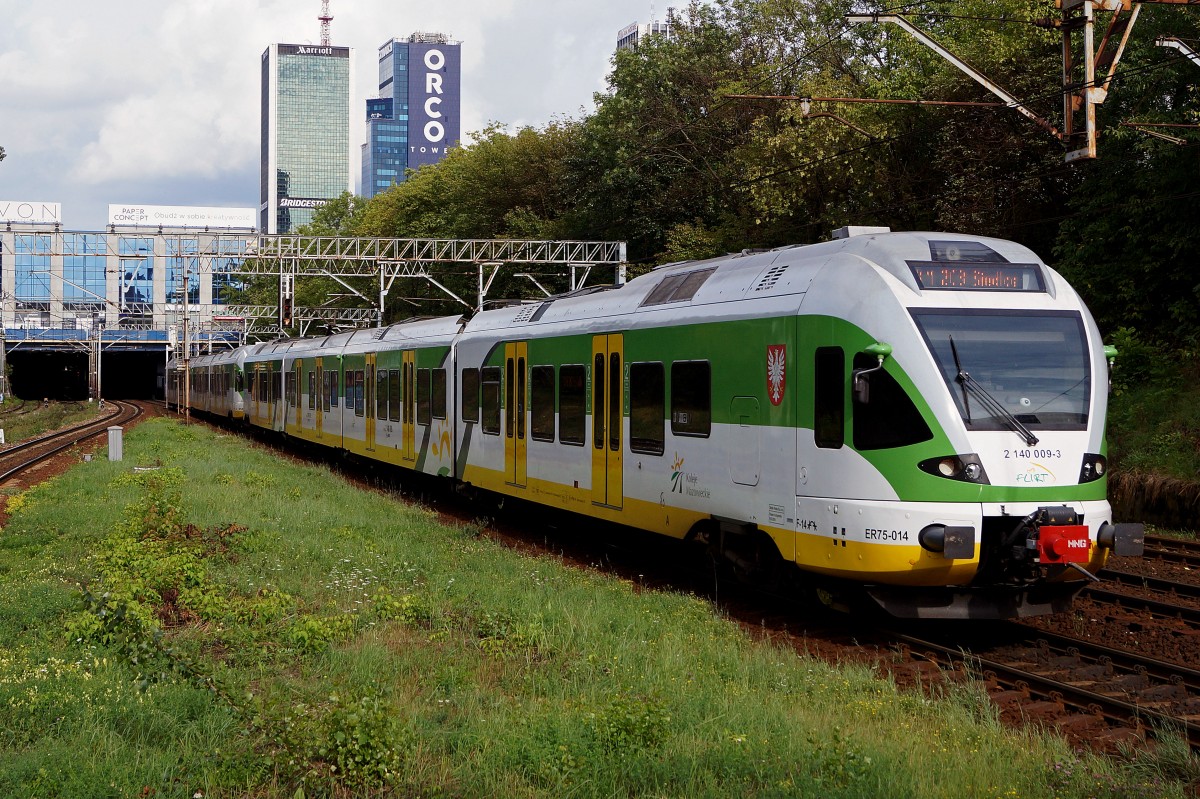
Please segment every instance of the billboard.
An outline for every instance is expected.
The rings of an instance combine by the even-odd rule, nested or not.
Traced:
[[[118,226],[157,226],[172,227],[256,229],[257,215],[255,208],[195,207],[163,206],[116,204],[109,204],[108,224]]]
[[[0,200],[0,222],[26,223],[33,224],[62,224],[61,204],[48,202]]]
[[[346,59],[350,58],[350,48],[345,47],[323,46],[278,44],[278,55],[300,55],[329,57]]]
[[[408,167],[414,169],[437,162],[443,158],[448,149],[458,146],[461,135],[461,56],[460,45],[445,43],[409,43],[408,77],[409,120],[408,143]]]

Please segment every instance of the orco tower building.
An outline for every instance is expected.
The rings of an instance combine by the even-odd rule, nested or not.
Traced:
[[[384,43],[378,50],[379,98],[367,100],[366,143],[362,145],[362,195],[369,198],[404,179],[405,171],[440,161],[450,149],[458,146],[461,134],[461,46],[444,33],[414,33],[406,39],[394,39]]]

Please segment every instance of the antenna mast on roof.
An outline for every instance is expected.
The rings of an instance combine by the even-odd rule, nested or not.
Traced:
[[[329,0],[322,0],[322,7],[320,16],[318,18],[321,24],[321,35],[320,42],[322,46],[331,46],[331,33],[330,26],[333,18],[329,10]]]

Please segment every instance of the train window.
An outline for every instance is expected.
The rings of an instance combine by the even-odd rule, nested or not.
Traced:
[[[431,370],[427,368],[417,369],[416,386],[416,402],[417,408],[416,423],[429,426],[432,422],[431,403]]]
[[[478,369],[468,368],[463,370],[461,377],[461,389],[460,414],[463,421],[468,422],[479,422],[479,395],[480,373]]]
[[[308,372],[307,389],[307,408],[310,410],[314,409],[315,396],[316,374],[315,370]]]
[[[611,353],[609,359],[609,416],[608,427],[609,449],[615,452],[620,451],[621,443],[623,404],[622,406],[623,392],[623,371],[621,367],[621,355],[617,353]]]
[[[387,370],[378,370],[376,376],[376,411],[375,418],[381,420],[386,420],[388,417],[388,403],[390,383]]]
[[[241,371],[237,371],[235,378],[235,389],[237,393],[242,393],[245,389],[245,384],[244,373]]]
[[[514,438],[515,418],[515,414],[516,404],[514,400],[513,393],[515,385],[514,374],[514,360],[511,358],[506,358],[505,375],[505,431],[508,438]]]
[[[401,388],[402,386],[400,370],[389,370],[388,374],[389,384],[389,393],[388,419],[391,421],[401,421],[402,398]]]
[[[582,446],[585,442],[586,416],[586,371],[584,365],[563,365],[559,369],[559,439],[562,443]]]
[[[594,448],[600,450],[604,449],[604,422],[605,418],[604,405],[605,357],[603,353],[599,353],[594,356],[593,373],[593,438]]]
[[[840,448],[844,445],[845,430],[845,356],[841,347],[818,347],[815,354],[814,398],[815,402],[814,425],[814,435],[816,446],[823,448]]]
[[[531,437],[535,440],[553,442],[555,437],[555,410],[554,367],[539,365],[531,368]]]
[[[632,363],[630,367],[630,451],[658,455],[663,454],[665,443],[665,378],[663,363]]]
[[[673,434],[683,436],[709,437],[711,429],[711,371],[709,361],[682,361],[672,363],[671,374],[671,425]]]
[[[354,414],[361,417],[365,415],[365,394],[364,390],[365,376],[365,370],[354,370],[352,373],[353,384],[352,389]]]
[[[486,367],[481,370],[482,402],[482,411],[481,426],[484,433],[495,435],[499,435],[501,431],[501,418],[500,397],[501,371],[499,367]]]
[[[868,377],[869,381],[870,398],[867,404],[853,403],[853,441],[855,449],[862,451],[902,447],[930,440],[933,434],[909,395],[886,370],[872,372]],[[877,364],[876,357],[868,353],[857,353],[853,359],[854,370],[874,368]]]
[[[650,293],[642,303],[643,307],[691,300],[699,289],[716,270],[714,267],[665,277]]]
[[[432,369],[432,415],[434,418],[443,419],[447,418],[447,371],[444,369]]]

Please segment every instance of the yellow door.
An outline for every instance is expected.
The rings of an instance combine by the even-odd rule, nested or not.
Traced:
[[[266,419],[268,403],[267,390],[267,377],[266,364],[260,363],[256,363],[254,367],[255,375],[255,409],[254,414],[257,420],[261,423]]]
[[[312,401],[314,405],[315,413],[315,435],[319,440],[322,436],[323,412],[326,393],[324,380],[323,359],[318,357],[315,361],[315,369],[316,373],[315,377]]]
[[[620,508],[623,502],[623,439],[624,393],[623,334],[593,336],[592,385],[591,403],[592,421],[592,487],[594,504]]]
[[[403,412],[402,427],[402,460],[408,462],[416,462],[415,433],[416,397],[415,351],[402,351],[402,388],[403,392],[402,403]]]
[[[297,430],[301,429],[304,401],[303,393],[305,385],[303,381],[304,374],[303,367],[303,362],[300,358],[295,361],[294,374],[294,386],[291,399],[295,402],[294,415],[294,425]]]
[[[505,447],[506,481],[512,486],[525,487],[527,483],[527,450],[528,384],[527,341],[505,344],[505,414]]]
[[[375,447],[376,413],[376,377],[375,372],[376,354],[365,354],[365,369],[363,390],[364,394],[364,408],[366,429],[365,434],[365,446],[368,451],[374,451]]]

